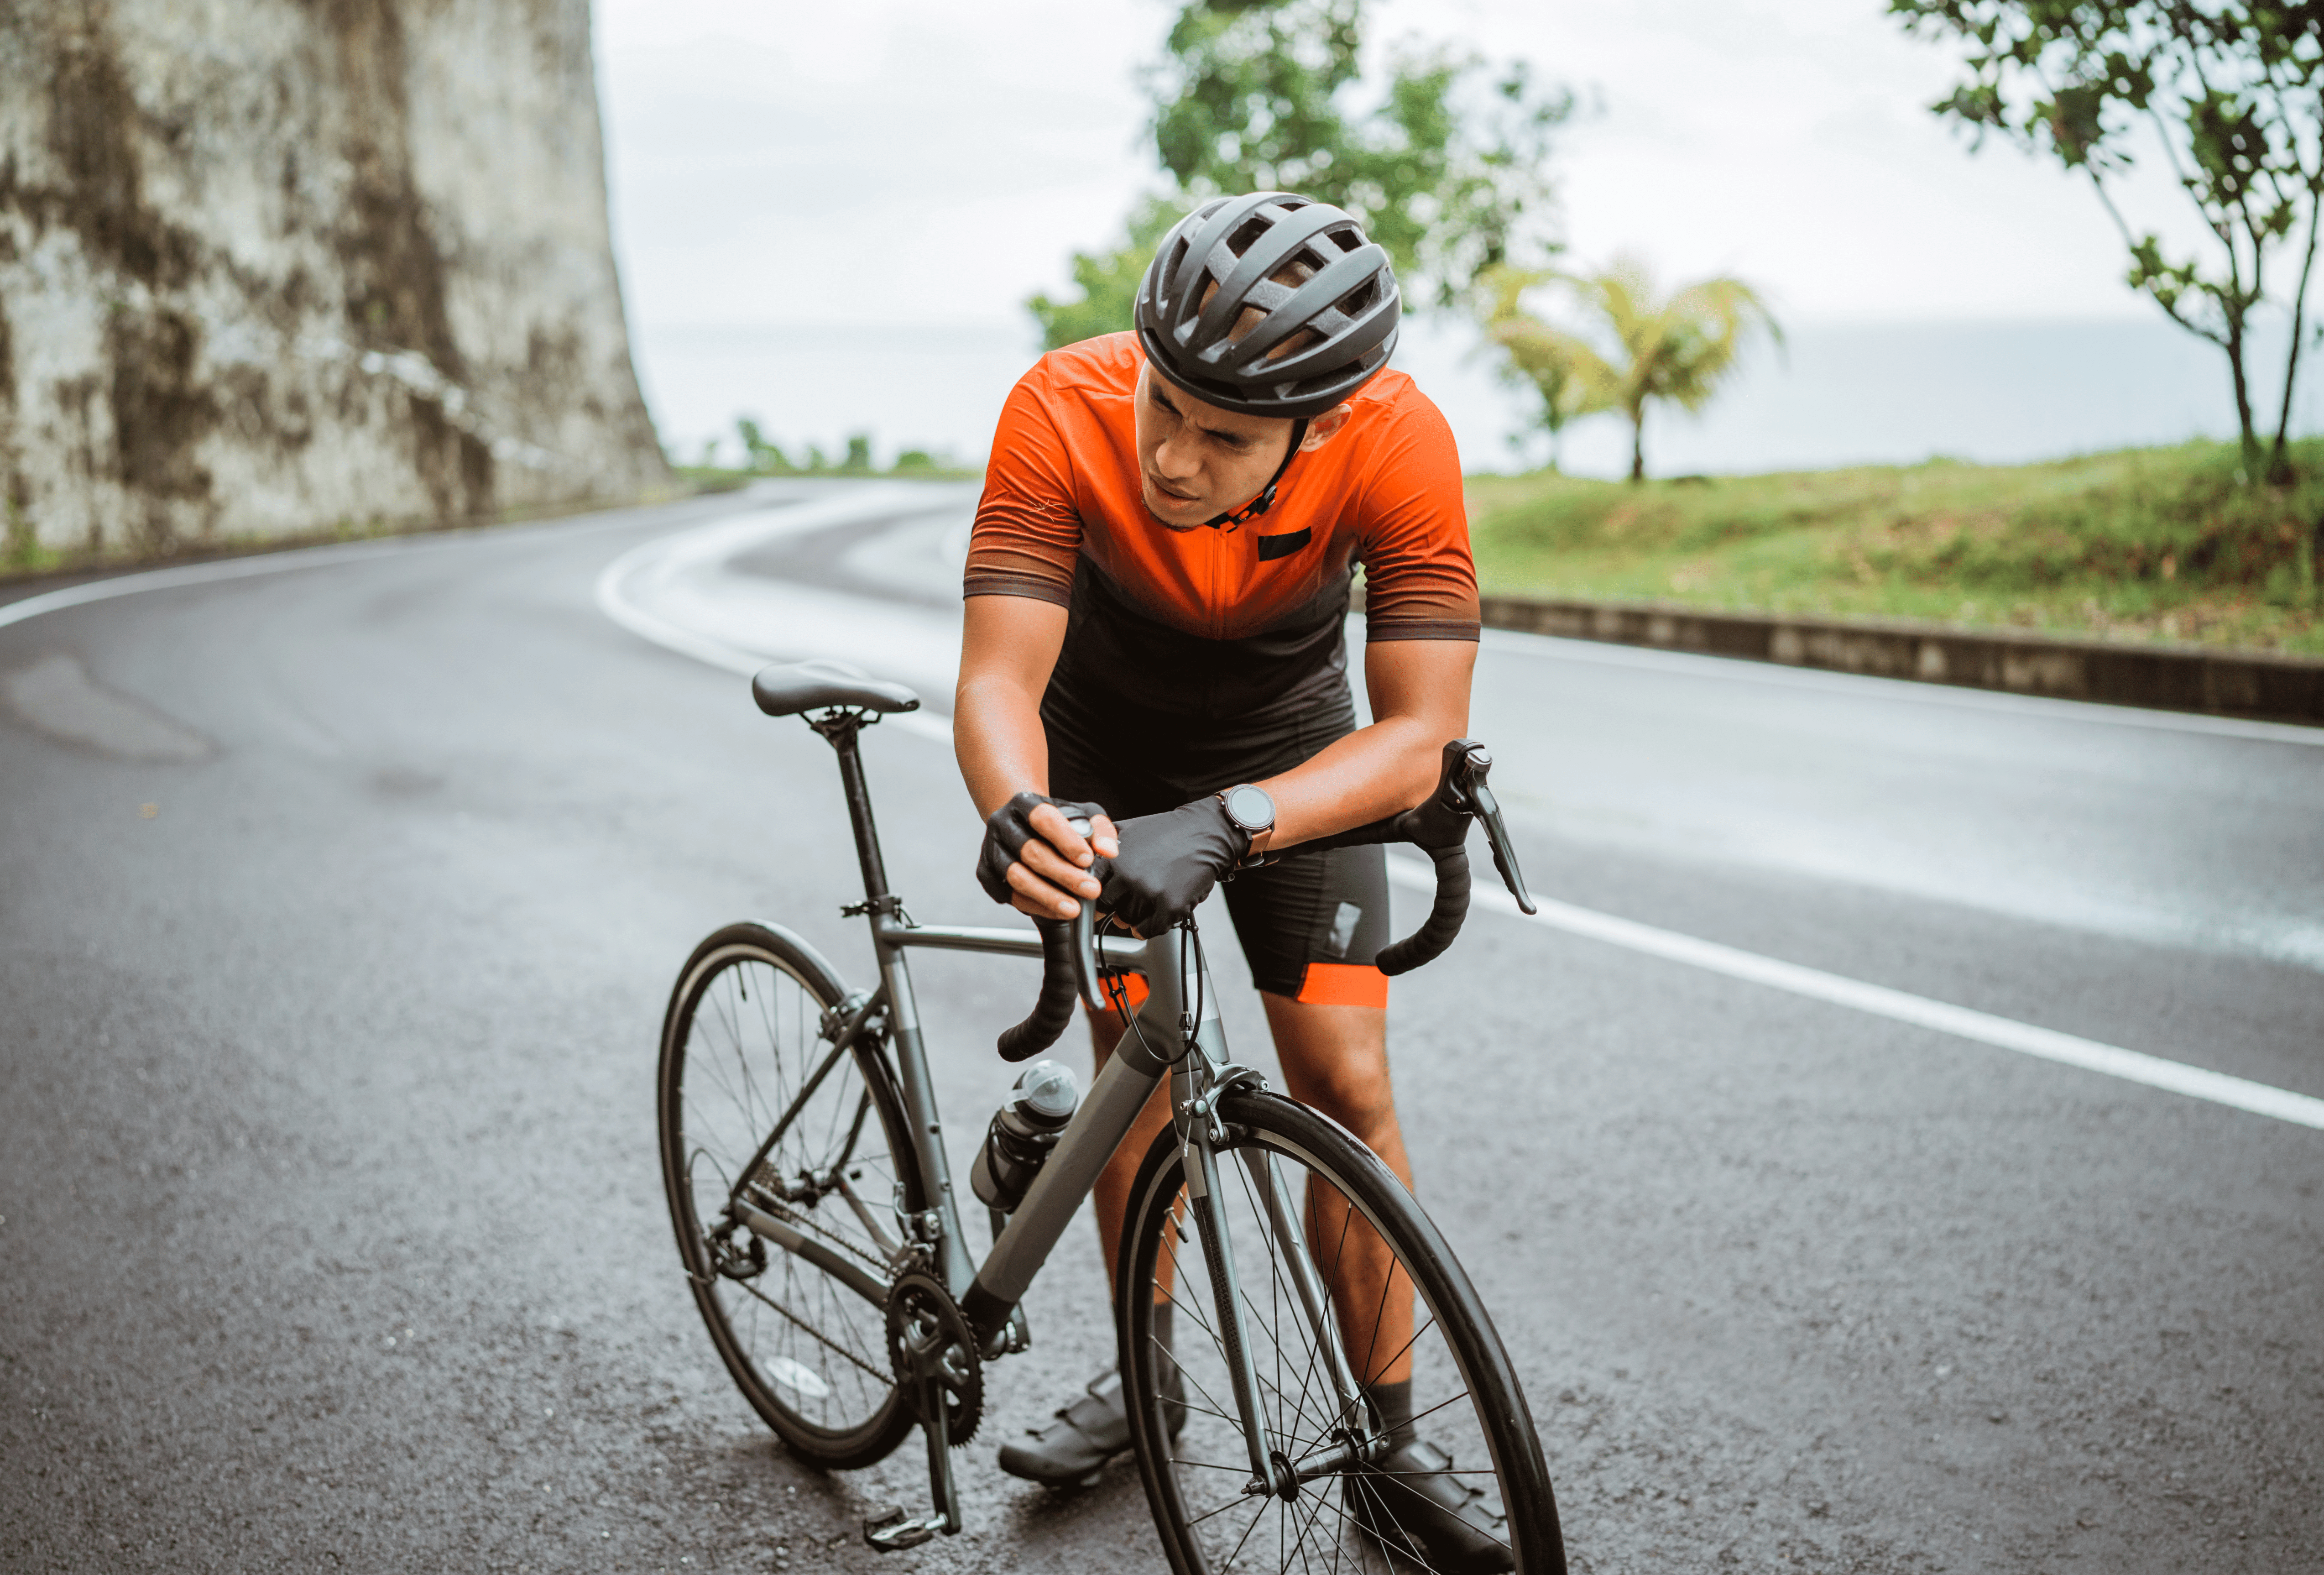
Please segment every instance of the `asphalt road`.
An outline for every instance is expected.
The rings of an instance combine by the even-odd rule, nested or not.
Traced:
[[[669,979],[696,937],[732,917],[779,917],[862,974],[835,772],[804,727],[759,717],[732,673],[642,640],[600,609],[601,574],[626,551],[788,498],[730,499],[315,556],[295,570],[165,588],[0,626],[0,1566],[34,1570],[1148,1569],[1152,1538],[1131,1472],[1063,1497],[998,1476],[991,1440],[1044,1417],[1105,1355],[1094,1247],[1069,1248],[1033,1293],[1034,1351],[992,1374],[987,1432],[967,1454],[967,1534],[884,1561],[856,1540],[864,1505],[919,1491],[912,1450],[874,1471],[826,1478],[793,1465],[728,1386],[693,1312],[663,1214],[652,1144],[653,1042]],[[1542,1423],[1576,1569],[2086,1571],[2324,1570],[2324,1133],[1480,913],[1453,954],[1397,987],[1395,1064],[1421,1188],[1496,1312]],[[1497,638],[1483,658],[1474,731],[1494,745],[1536,886],[1569,902],[1862,980],[2309,1094],[2324,1095],[2324,752],[2294,740],[1637,653]],[[954,497],[929,492],[816,516],[764,513],[687,561],[635,560],[635,606],[729,645],[876,641],[931,690],[941,684]],[[921,917],[990,922],[967,873],[975,825],[935,730],[882,727],[866,744],[892,873]],[[955,1142],[968,1143],[1006,1082],[989,1035],[1022,1009],[1031,977],[939,956],[915,966]],[[1255,1000],[1233,990],[1227,1026],[1242,1052],[1263,1049]]]

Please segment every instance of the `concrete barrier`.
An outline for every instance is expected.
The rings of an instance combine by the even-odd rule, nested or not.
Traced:
[[[1704,609],[1666,603],[1619,603],[1489,595],[1482,598],[1484,624],[1489,627],[1770,662],[1790,665],[2089,701],[2324,725],[2324,659],[2178,644],[2130,644],[2020,631],[1977,630],[1910,620],[1819,618]]]

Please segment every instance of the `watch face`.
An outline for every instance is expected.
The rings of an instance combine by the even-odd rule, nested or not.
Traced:
[[[1270,796],[1263,790],[1254,785],[1245,784],[1231,790],[1225,797],[1225,807],[1231,820],[1243,829],[1253,832],[1271,826],[1275,817],[1275,807]]]

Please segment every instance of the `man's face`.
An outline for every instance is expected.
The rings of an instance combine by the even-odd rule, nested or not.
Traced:
[[[1136,430],[1145,507],[1172,530],[1189,530],[1250,503],[1264,487],[1284,459],[1293,423],[1289,419],[1240,415],[1203,402],[1156,373],[1149,363],[1142,369],[1136,396]]]

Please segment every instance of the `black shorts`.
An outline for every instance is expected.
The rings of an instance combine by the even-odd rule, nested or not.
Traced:
[[[1195,718],[1148,710],[1073,681],[1062,668],[1046,693],[1041,711],[1049,751],[1049,792],[1056,798],[1100,803],[1116,821],[1167,811],[1240,783],[1261,780],[1296,767],[1356,727],[1343,669],[1231,719]],[[1375,846],[1300,855],[1238,874],[1222,884],[1224,900],[1257,987],[1305,1004],[1386,1005],[1388,979],[1373,964],[1390,939],[1385,849]]]

